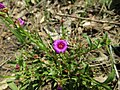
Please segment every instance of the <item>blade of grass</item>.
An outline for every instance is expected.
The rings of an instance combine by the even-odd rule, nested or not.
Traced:
[[[0,18],[5,24],[8,28],[16,37],[21,43],[25,43],[23,42],[25,41],[22,35],[18,32],[19,28],[18,29],[14,29],[9,26],[13,24],[10,23],[13,23],[12,20],[9,20],[0,16]],[[9,19],[10,19],[10,18],[9,17]]]

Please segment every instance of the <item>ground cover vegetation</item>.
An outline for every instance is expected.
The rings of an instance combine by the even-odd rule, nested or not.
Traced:
[[[119,55],[120,33],[119,26],[120,26],[118,13],[113,12],[112,9],[116,9],[110,4],[114,3],[110,0],[17,0],[19,1],[12,0],[8,0],[10,1],[4,0],[6,1],[1,1],[0,6],[0,22],[2,34],[1,37],[2,43],[3,45],[3,40],[7,42],[7,46],[12,45],[8,41],[12,41],[13,51],[12,55],[8,54],[7,53],[5,57],[13,56],[14,57],[6,60],[2,58],[2,63],[0,64],[1,72],[9,72],[9,74],[5,73],[0,76],[4,82],[0,83],[1,90],[62,90],[119,90],[119,67],[118,69],[119,63]],[[6,39],[7,34],[3,35],[3,32],[10,33],[10,37],[9,35]],[[11,51],[11,47],[6,49]],[[6,66],[11,66],[9,67],[6,70]]]

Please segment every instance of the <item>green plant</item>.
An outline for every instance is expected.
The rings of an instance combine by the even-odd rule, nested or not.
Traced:
[[[77,43],[76,46],[71,48],[68,45],[68,50],[63,53],[61,53],[57,54],[52,47],[52,45],[51,43],[51,47],[47,46],[47,50],[38,46],[37,43],[31,41],[31,43],[35,43],[37,45],[35,46],[33,46],[33,50],[31,51],[23,51],[21,55],[21,56],[16,59],[16,63],[20,65],[20,70],[16,72],[16,76],[19,81],[19,85],[20,90],[30,90],[32,87],[32,90],[37,90],[41,88],[50,83],[51,84],[51,88],[52,90],[56,88],[60,85],[63,89],[64,90],[76,90],[80,89],[82,90],[89,89],[94,90],[98,89],[100,90],[104,89],[107,90],[111,90],[109,86],[107,84],[113,80],[113,78],[111,78],[111,76],[103,83],[101,83],[93,79],[93,74],[91,71],[91,69],[88,64],[83,61],[82,58],[84,58],[88,52],[92,51],[105,46],[108,45],[109,45],[109,41],[107,35],[100,39],[98,39],[94,42],[93,43],[89,37],[85,35],[84,37],[86,38],[88,42],[88,46],[87,48],[84,46],[80,47]],[[114,78],[114,69],[113,67],[112,72],[113,74],[109,74],[113,76]],[[35,49],[36,46],[37,46],[39,47],[37,48]],[[34,39],[37,40],[38,40],[38,38]],[[43,43],[40,44],[44,45]],[[40,42],[42,41],[37,41]]]
[[[23,35],[25,35],[30,41],[29,45],[30,45],[34,48],[30,51],[28,51],[24,50],[21,54],[21,56],[16,59],[16,65],[17,63],[20,67],[20,69],[19,71],[17,70],[15,75],[17,80],[19,80],[19,86],[20,90],[30,90],[32,87],[32,90],[39,89],[43,87],[49,83],[51,84],[51,89],[55,89],[56,87],[60,85],[63,89],[68,90],[76,90],[79,88],[81,88],[81,90],[90,89],[94,90],[94,88],[96,89],[100,89],[100,90],[104,88],[108,90],[111,90],[107,83],[111,82],[113,79],[110,78],[111,76],[105,82],[106,83],[101,83],[93,79],[93,74],[91,71],[91,69],[88,64],[83,61],[82,58],[84,58],[88,52],[92,51],[105,46],[108,45],[109,45],[110,42],[106,33],[105,36],[103,38],[99,39],[98,39],[94,42],[92,42],[90,38],[88,36],[84,35],[83,35],[87,40],[88,42],[87,47],[83,45],[81,46],[79,46],[81,45],[76,43],[76,46],[69,45],[68,49],[65,53],[61,53],[57,54],[54,50],[52,45],[53,41],[49,34],[48,36],[51,38],[51,42],[50,46],[46,46],[50,44],[49,43],[45,45],[40,37],[37,33],[32,34],[28,32],[24,31],[24,29],[22,29],[24,33]],[[114,77],[114,74],[111,75]],[[72,48],[69,47],[70,46],[72,46]]]

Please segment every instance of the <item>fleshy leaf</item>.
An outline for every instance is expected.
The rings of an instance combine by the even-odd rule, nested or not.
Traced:
[[[13,81],[8,81],[8,83],[7,81],[8,85],[11,89],[12,90],[18,90],[18,88]]]

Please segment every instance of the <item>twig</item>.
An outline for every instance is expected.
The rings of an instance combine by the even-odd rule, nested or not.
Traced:
[[[73,18],[86,20],[91,21],[102,23],[106,23],[113,24],[120,25],[120,23],[111,21],[107,21],[99,20],[94,20],[89,18],[79,17],[70,15],[60,14],[55,14],[62,17],[69,17]]]
[[[101,63],[101,64],[89,65],[91,67],[97,67],[102,66],[106,63]],[[112,64],[105,64],[107,65],[103,67],[108,67]]]
[[[22,11],[23,10],[27,10],[22,16],[22,17],[26,15],[28,13],[33,11],[34,9],[35,8],[44,3],[46,1],[44,0],[41,1],[37,4],[31,8],[30,9],[29,11],[26,7],[21,10]]]
[[[10,57],[1,64],[0,63],[0,68],[7,62],[12,58],[12,56]]]

